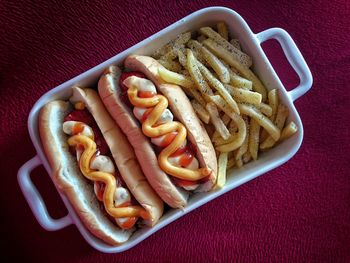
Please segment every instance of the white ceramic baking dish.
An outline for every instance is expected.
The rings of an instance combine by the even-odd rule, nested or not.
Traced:
[[[121,252],[131,248],[162,228],[182,216],[200,206],[254,178],[273,169],[289,160],[297,151],[302,143],[303,135],[303,128],[302,123],[293,103],[298,98],[308,91],[312,84],[312,76],[308,67],[296,45],[288,33],[279,28],[271,28],[257,34],[253,33],[241,16],[232,10],[221,7],[210,7],[195,12],[97,66],[49,91],[40,98],[33,107],[28,118],[28,127],[31,139],[38,154],[22,166],[18,172],[18,181],[25,197],[40,225],[47,230],[58,230],[74,223],[86,241],[97,250],[108,253]],[[43,164],[51,177],[51,169],[43,151],[38,132],[38,114],[41,107],[49,101],[57,99],[67,99],[71,94],[71,86],[78,85],[85,88],[95,86],[103,70],[111,64],[121,64],[126,56],[130,54],[151,54],[157,49],[176,37],[180,33],[187,31],[194,31],[203,26],[214,25],[218,21],[225,21],[228,25],[231,34],[239,39],[244,51],[253,57],[253,69],[260,78],[269,89],[278,88],[282,102],[290,109],[289,119],[294,121],[299,128],[298,132],[291,138],[265,153],[261,154],[259,160],[251,162],[240,169],[235,169],[228,176],[226,186],[220,190],[208,193],[198,194],[191,198],[187,207],[183,210],[170,210],[163,216],[158,224],[152,228],[141,229],[134,233],[130,240],[119,246],[111,246],[93,236],[84,226],[67,199],[61,194],[62,199],[68,210],[68,214],[59,220],[51,218],[46,209],[44,201],[31,181],[30,174],[35,167]],[[300,84],[292,90],[287,92],[260,46],[262,42],[270,39],[276,39],[280,44],[289,62],[300,78]]]

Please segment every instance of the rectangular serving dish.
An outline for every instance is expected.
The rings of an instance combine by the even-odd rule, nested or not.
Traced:
[[[18,172],[18,182],[27,201],[40,225],[50,231],[60,229],[74,223],[82,235],[90,245],[101,252],[110,253],[122,252],[136,245],[157,231],[185,214],[231,190],[281,165],[290,159],[297,151],[302,143],[303,135],[303,126],[297,111],[294,106],[293,102],[309,90],[312,84],[312,75],[300,52],[291,37],[283,30],[279,28],[273,28],[254,34],[240,15],[230,9],[222,7],[210,7],[195,12],[135,45],[91,69],[51,90],[42,96],[34,105],[29,115],[28,122],[28,128],[32,142],[38,154],[22,166]],[[83,87],[92,87],[96,85],[99,78],[105,68],[111,65],[121,65],[126,56],[133,54],[149,55],[181,33],[188,31],[194,31],[203,26],[213,26],[219,21],[224,21],[228,25],[231,35],[239,39],[243,50],[253,58],[253,70],[263,82],[268,89],[278,89],[282,102],[290,109],[289,121],[293,120],[299,128],[297,133],[289,139],[279,144],[269,151],[260,155],[258,160],[250,162],[240,169],[235,169],[227,177],[227,183],[222,189],[207,193],[196,194],[190,198],[188,206],[183,210],[173,209],[164,214],[158,224],[152,228],[148,228],[137,230],[126,243],[118,246],[110,246],[92,235],[84,226],[71,205],[64,195],[59,193],[68,210],[68,214],[60,219],[52,219],[48,213],[44,201],[30,179],[30,173],[36,166],[43,165],[52,179],[51,169],[42,147],[40,140],[38,128],[38,115],[40,110],[47,102],[58,99],[68,99],[71,94],[71,87],[77,85]],[[276,39],[280,44],[289,62],[300,78],[300,84],[291,91],[287,92],[267,58],[261,47],[261,43],[269,39]]]

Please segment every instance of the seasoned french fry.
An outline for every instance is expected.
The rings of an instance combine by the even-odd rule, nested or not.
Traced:
[[[274,122],[276,117],[277,110],[279,103],[279,101],[278,94],[276,89],[275,89],[268,92],[268,98],[269,108],[271,108],[271,114],[269,115],[266,114],[272,122]],[[261,134],[261,141],[264,142],[268,137],[267,131],[265,130],[263,130]],[[264,113],[263,110],[262,112]],[[271,141],[270,142],[271,144]]]
[[[193,52],[189,49],[187,49],[187,68],[191,76],[194,81],[197,88],[202,94],[204,98],[207,102],[210,102],[210,98],[209,96],[213,95],[213,93],[208,84],[204,79],[198,67],[198,60],[194,57]]]
[[[261,103],[262,97],[260,93],[238,88],[236,88],[230,85],[226,84],[224,86],[229,92],[232,96],[237,102],[248,103],[256,105],[258,105]]]
[[[214,41],[224,49],[239,63],[248,68],[252,65],[252,58],[240,50],[234,47],[233,45],[223,38],[216,32],[211,28],[209,27],[203,27],[201,28],[200,28],[199,32],[205,35],[210,38],[210,40]]]
[[[270,119],[269,119],[253,106],[251,105],[238,103],[241,113],[247,115],[252,118],[256,120],[259,124],[261,126],[271,135],[273,139],[278,140],[280,136],[280,129],[279,129],[272,123]]]
[[[247,135],[247,132],[245,123],[242,117],[232,112],[231,117],[233,121],[236,125],[238,129],[238,132],[232,135],[227,139],[223,140],[220,140],[220,137],[215,143],[214,141],[215,147],[215,149],[220,152],[229,152],[234,150],[240,147],[243,143]]]
[[[171,61],[175,59],[177,57],[177,53],[175,49],[171,49],[170,51],[160,57],[160,60]]]
[[[230,74],[230,84],[235,87],[241,88],[243,89],[252,90],[252,81],[249,80],[239,76],[236,74],[232,72],[234,74]]]
[[[264,102],[266,99],[267,94],[266,93],[266,89],[262,83],[256,75],[247,67],[241,64],[233,57],[231,53],[226,50],[221,46],[211,39],[205,39],[207,40],[203,41],[203,45],[205,46],[217,56],[222,59],[230,65],[238,70],[241,75],[249,80],[253,81],[253,89],[258,92],[262,95],[262,101]]]
[[[185,54],[185,49],[183,48],[178,48],[180,49],[176,49],[178,59],[180,64],[185,68],[187,67],[187,58]]]
[[[218,32],[222,38],[225,38],[223,39],[228,40],[228,30],[227,26],[225,22],[220,22],[218,23],[217,24],[217,28]]]
[[[296,124],[292,121],[286,125],[283,129],[281,134],[280,141],[283,141],[289,138],[294,134],[297,132],[298,128]]]
[[[252,118],[251,117],[250,122],[249,141],[248,148],[252,158],[255,160],[257,160],[258,156],[259,142],[260,126],[256,120]]]
[[[239,50],[241,50],[241,47],[238,39],[231,39],[230,42],[233,46]]]
[[[225,126],[227,126],[231,120],[231,118],[226,114],[224,114],[221,119],[222,119],[223,122]],[[214,142],[218,140],[220,138],[221,138],[220,134],[216,131],[215,131],[212,137],[212,141]],[[231,134],[230,130],[229,128],[229,131]]]
[[[219,77],[220,80],[224,83],[228,83],[230,80],[230,76],[228,70],[222,62],[213,54],[206,48],[197,41],[193,40],[188,41],[188,46],[192,49],[196,51],[197,51],[198,56],[200,54],[199,58],[200,57],[205,60],[210,67],[214,70]]]
[[[190,40],[187,44],[187,45],[192,51],[194,55],[194,56],[198,61],[207,66],[209,66],[207,62],[200,51],[202,44],[195,40]]]
[[[229,71],[228,70],[218,58],[207,49],[204,47],[203,46],[200,50],[204,58],[210,66],[211,66],[218,76],[221,82],[225,83],[229,83],[230,79]]]
[[[170,52],[171,52],[175,49],[177,49],[184,45],[185,44],[191,39],[191,32],[186,32],[181,34],[167,44],[162,47],[154,52],[153,57],[157,59],[158,59]]]
[[[275,121],[276,116],[279,103],[279,99],[277,89],[273,89],[268,92],[268,101],[270,106],[272,110],[272,115],[271,113],[270,119],[271,121]]]
[[[279,104],[276,116],[275,123],[276,127],[281,130],[283,129],[285,122],[288,116],[288,111],[287,107],[282,104]],[[275,144],[277,140],[274,140],[270,135],[267,139],[260,144],[260,149],[264,150],[268,148],[271,148]]]
[[[268,117],[270,117],[272,114],[272,109],[269,105],[264,103],[260,103],[259,105],[255,105],[255,107]]]
[[[179,47],[186,44],[191,38],[191,32],[187,32],[180,34],[174,41],[174,45],[175,47]]]
[[[199,62],[197,64],[200,71],[211,86],[212,87],[217,90],[220,94],[225,100],[232,108],[235,112],[239,114],[239,109],[236,102],[231,96],[220,81],[216,79],[208,69],[203,65]]]
[[[220,95],[212,95],[214,96],[210,96],[211,101],[215,103],[217,106],[219,108],[229,116],[231,117],[233,113],[240,114],[239,110],[238,113],[235,108],[233,108],[231,104],[227,103]],[[238,109],[238,106],[237,107]]]
[[[219,154],[218,163],[218,171],[217,178],[216,187],[221,188],[225,185],[226,181],[226,174],[228,159],[228,153],[221,153]]]
[[[206,107],[206,102],[204,98],[203,98],[201,93],[197,89],[191,88],[193,89],[188,89],[188,91],[197,102],[204,108]]]
[[[195,84],[194,83],[191,79],[190,77],[187,77],[178,73],[174,72],[162,67],[159,67],[158,71],[161,78],[165,81],[169,83],[175,84],[188,88],[193,88]]]
[[[223,139],[228,139],[230,135],[229,131],[228,130],[221,119],[220,118],[218,111],[214,103],[213,102],[209,102],[208,104],[207,102],[206,108],[210,116],[210,119],[212,123]]]
[[[197,114],[200,119],[205,123],[208,124],[210,119],[210,116],[206,109],[197,101],[196,100],[192,100],[191,103],[194,110]]]
[[[181,70],[181,66],[179,62],[172,60],[165,60],[159,59],[158,62],[162,65],[169,70],[176,72],[179,72]]]
[[[246,135],[244,140],[242,144],[235,153],[235,157],[236,163],[240,164],[240,160],[242,160],[242,156],[246,153],[248,149],[249,137],[249,122],[247,117],[245,116],[244,115],[243,119],[245,123],[246,127]]]

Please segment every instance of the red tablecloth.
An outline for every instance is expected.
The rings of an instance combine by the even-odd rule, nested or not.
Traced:
[[[350,47],[349,42],[350,2],[345,0],[329,1],[255,1],[196,1],[189,3],[174,1],[162,1],[161,5],[153,1],[140,1],[134,4],[123,1],[76,1],[65,4],[61,1],[0,1],[0,99],[1,129],[0,140],[2,184],[1,191],[1,256],[33,261],[135,262],[144,261],[229,261],[283,261],[344,262],[350,260],[350,227],[349,120],[350,116],[349,93]],[[127,252],[111,255],[99,253],[88,245],[73,226],[57,232],[47,232],[39,226],[23,197],[16,180],[16,172],[22,164],[36,154],[29,138],[26,123],[29,111],[37,99],[47,91],[59,84],[94,66],[192,12],[210,5],[222,5],[232,8],[242,15],[255,33],[271,27],[281,27],[288,31],[298,45],[314,76],[314,86],[309,92],[295,103],[304,123],[305,133],[303,145],[294,158],[284,165],[242,186],[173,223]],[[66,211],[49,178],[42,167],[33,172],[33,179],[48,204],[50,213],[57,218],[65,215]],[[298,84],[298,79],[275,42],[271,41],[263,46],[286,87],[293,88]]]

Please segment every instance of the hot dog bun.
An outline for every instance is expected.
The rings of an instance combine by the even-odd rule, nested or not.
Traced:
[[[85,225],[92,233],[106,242],[113,245],[117,245],[128,240],[134,230],[122,230],[110,221],[106,213],[97,199],[93,188],[93,184],[82,175],[80,171],[75,157],[69,151],[69,147],[67,143],[67,137],[62,130],[62,125],[64,117],[72,110],[69,102],[59,101],[53,101],[44,106],[39,115],[39,130],[43,145],[54,174],[54,180],[57,186],[63,191],[70,201]],[[159,220],[163,212],[163,203],[148,183],[143,174],[134,154],[132,146],[128,142],[124,135],[105,109],[98,95],[94,90],[88,89],[73,88],[73,100],[77,99],[84,103],[94,118],[102,133],[109,147],[116,165],[129,190],[142,207],[151,215],[145,224],[152,226]]]
[[[149,140],[143,134],[138,122],[134,117],[130,109],[125,105],[120,96],[119,77],[118,68],[111,66],[106,72],[99,82],[99,93],[108,110],[116,121],[127,135],[135,149],[136,154],[147,177],[151,184],[163,200],[172,207],[183,207],[186,203],[179,203],[179,190],[165,173],[160,169],[155,152]],[[217,162],[214,148],[207,133],[195,113],[188,99],[180,87],[175,85],[167,84],[159,77],[158,70],[161,66],[157,61],[152,58],[144,56],[128,56],[124,64],[126,68],[144,73],[157,87],[160,92],[167,98],[172,112],[176,117],[187,129],[189,139],[196,148],[196,154],[202,167],[209,167],[211,171],[207,182],[199,186],[196,191],[207,191],[211,189],[215,183],[217,171]],[[147,162],[144,158],[148,158]]]
[[[213,171],[209,176],[209,183],[204,185],[204,184],[196,191],[207,191],[211,189],[216,182],[217,168],[217,160],[214,147],[204,127],[198,118],[188,98],[181,88],[177,85],[169,84],[162,80],[158,72],[159,67],[163,67],[159,62],[152,58],[147,56],[131,55],[126,58],[124,62],[124,66],[129,69],[135,71],[142,72],[154,83],[157,88],[168,100],[171,111],[178,120],[187,128],[189,140],[195,145],[197,150],[196,154],[202,167],[208,167]]]
[[[170,206],[174,208],[181,208],[186,206],[188,195],[185,191],[175,186],[170,179],[159,167],[157,157],[150,142],[143,133],[138,122],[134,117],[130,109],[121,101],[119,84],[120,69],[114,66],[109,66],[101,77],[98,84],[98,88],[99,94],[108,111],[126,135],[134,148],[135,153],[147,179],[151,185],[162,199],[165,202]]]

